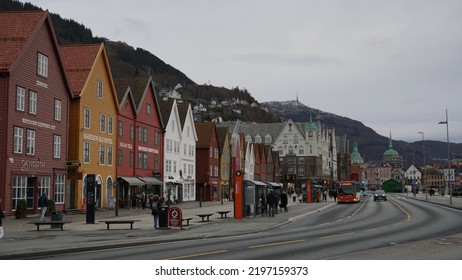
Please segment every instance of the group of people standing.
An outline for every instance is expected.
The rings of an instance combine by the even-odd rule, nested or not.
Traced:
[[[275,217],[273,216],[278,213],[278,207],[280,207],[282,212],[282,208],[286,213],[288,210],[287,206],[288,204],[288,196],[286,192],[282,191],[280,195],[276,193],[271,188],[266,196],[263,192],[260,197],[261,205],[261,213],[263,216],[267,214],[271,217]]]

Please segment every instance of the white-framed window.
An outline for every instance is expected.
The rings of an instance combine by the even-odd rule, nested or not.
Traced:
[[[135,134],[135,127],[132,123],[130,126],[130,140],[134,140]]]
[[[143,128],[143,141],[144,143],[148,143],[148,128]]]
[[[90,143],[88,142],[84,142],[83,157],[83,162],[86,163],[90,163]]]
[[[91,113],[89,109],[85,108],[84,109],[84,128],[86,129],[90,129],[90,117]]]
[[[29,113],[32,114],[36,114],[37,112],[37,92],[33,91],[30,91],[29,94]]]
[[[217,177],[218,177],[218,176],[219,172],[218,174],[219,170],[218,165],[215,165],[214,168],[214,176]]]
[[[24,111],[25,109],[25,89],[21,87],[18,86],[17,88],[16,103],[16,109],[19,111]]]
[[[60,158],[61,156],[61,136],[57,135],[53,135],[53,158]]]
[[[35,153],[35,135],[36,135],[34,130],[27,130],[27,137],[26,150],[26,154],[29,155],[34,155]]]
[[[218,148],[214,148],[214,156],[215,158],[219,158],[219,152]]]
[[[129,161],[129,166],[133,168],[134,167],[135,157],[134,152],[132,151],[129,152],[129,158],[130,156]]]
[[[65,174],[56,174],[55,181],[55,193],[54,195],[55,199],[55,203],[64,203],[65,191]]]
[[[101,113],[100,116],[100,132],[103,132],[104,133],[106,129],[106,117],[105,115]]]
[[[113,151],[111,146],[108,146],[107,149],[107,164],[108,166],[112,166],[113,162]]]
[[[23,128],[18,127],[14,127],[14,150],[13,148],[14,153],[21,154],[22,154],[23,144]]]
[[[160,132],[156,131],[154,133],[154,142],[155,146],[158,146],[159,144],[159,133]]]
[[[148,104],[147,102],[146,107],[146,113],[147,115],[151,115],[151,104]]]
[[[46,193],[49,197],[50,191],[50,177],[39,177],[38,180],[38,194],[40,195],[44,193]]]
[[[100,165],[104,165],[105,163],[105,150],[106,150],[104,145],[100,145],[99,154],[99,163]]]
[[[209,175],[212,176],[213,176],[213,165],[209,165]]]
[[[118,155],[118,161],[117,163],[119,166],[123,165],[123,153],[122,149],[118,149],[117,154],[118,152],[117,157]]]
[[[159,168],[159,161],[160,163],[159,158],[159,154],[154,154],[154,170],[158,170]]]
[[[138,128],[138,141],[141,141],[139,142],[143,141],[143,130],[141,126],[136,127]]]
[[[173,161],[173,173],[176,174],[177,172],[177,161]]]
[[[48,77],[48,57],[41,53],[38,53],[37,74],[44,77]]]
[[[54,119],[58,121],[61,121],[62,109],[62,101],[57,99],[55,99],[55,104],[54,109],[55,107],[54,114]]]
[[[123,122],[121,121],[119,121],[118,132],[119,137],[123,137]]]
[[[27,177],[25,176],[13,176],[12,189],[13,190],[12,197],[12,209],[15,210],[17,209],[17,204],[18,200],[25,199],[26,199],[26,187]]]
[[[172,171],[172,161],[170,160],[166,160],[166,171],[167,173],[171,173]]]
[[[103,82],[100,80],[98,80],[97,83],[97,97],[101,99],[103,99]]]
[[[113,133],[113,117],[109,116],[108,117],[108,134],[112,135]]]

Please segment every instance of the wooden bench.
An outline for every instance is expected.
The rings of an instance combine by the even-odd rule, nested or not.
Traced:
[[[37,231],[39,231],[40,225],[59,225],[59,227],[62,231],[63,230],[63,226],[65,223],[69,223],[71,221],[32,221],[28,223],[31,224],[35,224],[37,227]]]
[[[231,211],[217,211],[217,213],[221,215],[221,218],[227,218],[227,214]]]
[[[128,219],[126,220],[103,220],[98,222],[102,222],[106,223],[107,227],[107,230],[109,230],[110,226],[110,224],[130,224],[130,229],[133,229],[133,224],[136,222],[142,221],[140,220]]]
[[[208,213],[206,214],[197,214],[196,216],[200,217],[202,219],[202,223],[203,222],[208,222],[211,215],[212,217],[213,213]],[[205,221],[205,218],[207,218],[207,220]]]
[[[190,220],[192,220],[191,216],[190,218],[183,218],[181,221],[183,226],[183,222],[186,221],[186,226],[189,226],[190,224]]]

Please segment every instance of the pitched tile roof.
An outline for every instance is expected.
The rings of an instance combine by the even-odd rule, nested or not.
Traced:
[[[135,103],[135,107],[138,109],[141,103],[147,88],[149,84],[150,78],[149,76],[138,76],[134,77],[126,77],[114,78],[114,82],[119,100],[121,100],[126,92],[129,86],[130,87],[133,97]]]
[[[196,122],[195,124],[195,128],[197,133],[198,139],[196,146],[198,148],[205,148],[210,147],[211,139],[212,139],[213,131],[215,124],[216,123],[210,122]]]
[[[37,27],[38,27],[40,22],[43,22],[48,15],[48,13],[44,11],[30,11],[26,12],[0,12],[0,44],[1,48],[0,55],[0,71],[7,71],[18,58],[26,44],[28,40],[32,35]]]
[[[87,80],[101,47],[101,44],[77,44],[71,45],[60,46],[61,53],[68,77],[74,96],[79,96]]]
[[[165,130],[167,125],[169,121],[169,120],[173,105],[173,101],[163,101],[159,102],[159,107],[160,113],[159,111],[163,124],[164,124],[164,128]]]

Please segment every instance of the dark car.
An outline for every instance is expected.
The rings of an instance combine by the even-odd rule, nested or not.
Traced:
[[[376,190],[374,193],[374,201],[381,200],[387,201],[387,194],[382,190]]]

